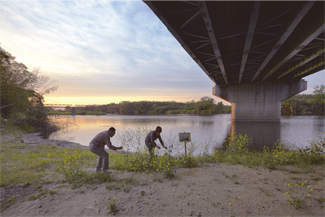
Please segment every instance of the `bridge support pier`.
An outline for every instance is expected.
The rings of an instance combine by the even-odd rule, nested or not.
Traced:
[[[280,122],[281,114],[281,101],[282,101],[303,91],[307,89],[307,81],[303,80],[295,82],[268,83],[258,84],[238,84],[225,86],[221,86],[215,85],[213,88],[213,95],[223,99],[231,103],[232,105],[232,115],[231,120],[235,122]]]
[[[73,116],[77,115],[76,114],[76,108],[72,107],[74,108],[71,108],[72,117]]]

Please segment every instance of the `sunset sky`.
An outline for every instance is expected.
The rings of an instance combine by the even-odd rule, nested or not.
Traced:
[[[178,42],[145,3],[141,1],[64,1],[54,0],[32,1],[0,0],[0,46],[15,56],[17,61],[25,64],[31,70],[36,67],[40,67],[42,74],[50,77],[54,85],[59,85],[58,91],[45,97],[45,103],[82,105],[83,104],[107,104],[113,102],[146,100],[151,101],[170,101],[185,102],[193,100],[197,101],[204,96],[210,96],[217,102],[221,100],[212,95],[212,88],[214,84],[185,51]],[[312,93],[314,87],[325,83],[324,70],[306,78],[308,82],[308,89],[302,93]]]

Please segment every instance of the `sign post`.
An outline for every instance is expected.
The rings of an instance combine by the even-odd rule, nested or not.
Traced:
[[[186,142],[191,142],[191,137],[189,132],[186,133],[186,132],[182,133],[179,133],[179,142],[184,142],[185,148],[185,156],[187,156],[187,153]]]

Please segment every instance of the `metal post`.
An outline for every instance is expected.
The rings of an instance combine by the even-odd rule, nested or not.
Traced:
[[[186,142],[184,142],[185,144],[185,156],[187,156],[187,155]]]

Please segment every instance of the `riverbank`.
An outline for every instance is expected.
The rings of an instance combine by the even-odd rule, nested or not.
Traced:
[[[36,185],[26,185],[22,183],[13,186],[1,187],[1,199],[2,203],[14,198],[9,207],[1,212],[1,216],[107,216],[109,210],[112,206],[112,198],[116,196],[117,216],[268,216],[324,216],[324,166],[308,166],[304,167],[286,166],[279,167],[275,170],[270,170],[259,167],[250,168],[240,165],[232,165],[225,163],[201,163],[199,167],[188,169],[181,168],[176,171],[176,179],[170,180],[164,178],[162,174],[146,174],[113,170],[114,181],[101,184],[87,184],[77,188],[67,182],[62,182],[62,177],[46,175],[51,181],[45,181]],[[25,145],[21,147],[27,150],[36,149],[39,144],[63,148],[74,147],[87,148],[79,144],[56,140],[45,140],[34,134],[1,134],[1,142],[17,143],[22,141]],[[89,173],[94,174],[92,166],[82,168]],[[31,195],[35,195],[36,199],[30,200]],[[39,197],[40,192],[47,192]],[[111,199],[111,206],[107,197]]]

